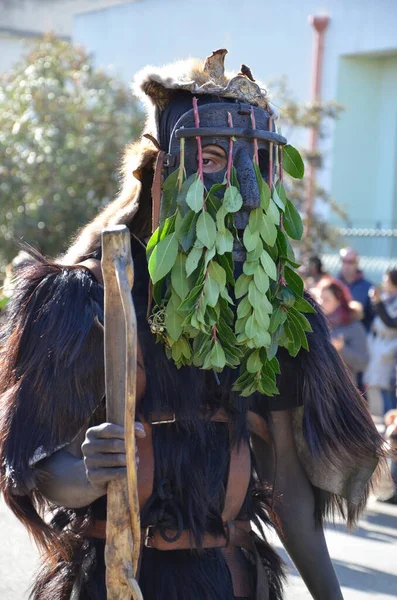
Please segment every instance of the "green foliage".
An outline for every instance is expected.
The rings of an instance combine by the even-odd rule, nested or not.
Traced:
[[[43,253],[54,256],[64,250],[71,236],[117,194],[119,184],[117,171],[124,145],[134,139],[140,132],[141,116],[127,86],[94,68],[92,59],[79,47],[48,37],[37,42],[28,56],[0,79],[0,263],[4,266],[17,252],[14,241],[22,238],[39,248]]]
[[[295,270],[295,257],[288,238],[301,239],[303,227],[298,211],[293,207],[281,182],[274,186],[272,192],[257,168],[256,173],[261,196],[261,206],[251,211],[242,241],[247,253],[242,274],[234,281],[233,248],[233,236],[229,217],[242,207],[242,198],[233,178],[223,184],[226,188],[223,199],[216,198],[214,188],[207,192],[197,174],[176,186],[173,174],[162,184],[168,203],[175,207],[175,212],[152,236],[148,243],[149,272],[155,288],[161,284],[163,292],[157,302],[150,322],[153,332],[165,346],[167,355],[179,366],[189,365],[221,372],[225,366],[241,369],[233,388],[245,397],[257,391],[267,396],[277,394],[276,376],[279,372],[279,365],[275,356],[279,346],[284,346],[293,357],[301,348],[308,349],[306,333],[311,331],[310,325],[303,313],[312,311],[311,306],[303,298],[303,282]],[[303,164],[297,151],[290,146],[287,150],[290,159],[289,172],[301,177]],[[183,201],[174,202],[183,192]],[[183,216],[184,201],[188,206]]]

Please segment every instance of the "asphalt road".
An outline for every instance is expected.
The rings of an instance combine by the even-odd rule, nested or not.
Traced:
[[[341,523],[327,529],[328,546],[342,586],[345,600],[391,600],[397,598],[397,507],[371,501],[365,515],[360,522],[358,529],[352,534],[348,533]],[[0,600],[29,600],[28,588],[38,560],[38,555],[24,529],[0,500]],[[300,578],[278,540],[274,539],[275,544],[290,567],[285,600],[309,600],[310,596]]]

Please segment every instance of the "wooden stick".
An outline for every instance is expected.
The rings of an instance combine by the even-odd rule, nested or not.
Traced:
[[[131,254],[129,229],[125,226],[118,226],[102,231],[102,268],[105,292],[105,369],[107,421],[125,426],[127,469],[127,479],[109,483],[107,494],[107,524],[105,553],[107,596],[109,600],[144,600],[135,578],[137,570],[140,550],[140,524],[135,453],[136,455],[134,426],[135,420],[137,340],[136,316],[131,294],[133,282],[133,266]]]

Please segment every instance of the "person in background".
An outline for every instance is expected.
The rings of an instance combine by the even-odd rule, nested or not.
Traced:
[[[374,317],[374,314],[369,293],[373,286],[369,281],[365,279],[362,271],[358,268],[359,256],[357,252],[351,247],[341,249],[340,253],[341,263],[341,269],[337,278],[345,285],[349,288],[352,298],[363,306],[363,316],[362,321],[366,330],[369,331]]]
[[[397,504],[397,409],[392,409],[385,413],[384,420],[386,428],[385,437],[395,454],[395,458],[391,462],[390,470],[394,488],[394,492],[391,497],[379,499],[380,501],[393,504]],[[374,287],[371,295],[375,313],[381,320],[386,327],[397,331],[397,314],[392,315],[389,306],[391,298],[383,297],[379,288]],[[392,298],[397,292],[397,269],[393,269],[385,275],[383,287],[385,293],[390,293]],[[395,374],[397,380],[397,364]]]
[[[357,384],[357,374],[364,371],[368,362],[367,334],[363,325],[360,321],[362,316],[361,304],[352,301],[349,291],[341,282],[334,280],[322,289],[320,303],[327,318],[329,326],[331,330],[332,342],[334,346],[344,361],[351,373],[353,381]]]
[[[394,457],[391,461],[390,472],[394,488],[394,491],[391,497],[379,499],[383,502],[393,504],[397,504],[397,409],[394,409],[387,412],[385,416],[385,422],[386,430],[385,437],[394,453]]]
[[[331,275],[324,269],[320,256],[314,255],[309,258],[309,260],[305,275],[305,286],[307,291],[314,297],[317,302],[321,302],[321,292],[324,286],[328,285],[332,279]]]
[[[376,316],[373,322],[369,339],[370,361],[365,376],[365,381],[368,385],[379,389],[382,395],[384,410],[384,415],[390,410],[396,408],[395,381],[395,376],[397,349],[397,268],[388,272],[384,278],[382,295],[377,289],[372,292]]]

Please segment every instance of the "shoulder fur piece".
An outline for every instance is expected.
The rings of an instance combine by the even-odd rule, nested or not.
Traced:
[[[145,105],[154,105],[162,109],[170,102],[173,90],[185,90],[195,94],[213,94],[225,97],[233,98],[270,110],[267,93],[263,85],[254,81],[250,69],[244,65],[238,74],[224,71],[224,62],[227,50],[221,49],[216,51],[204,61],[200,59],[189,59],[161,67],[155,67],[149,66],[145,68],[136,75],[133,85],[134,92]]]

